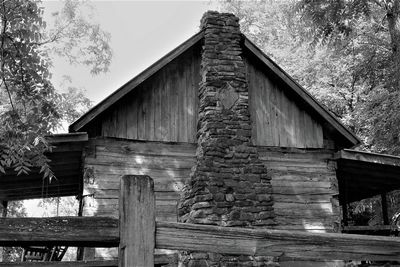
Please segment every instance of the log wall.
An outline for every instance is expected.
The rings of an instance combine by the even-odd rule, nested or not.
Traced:
[[[157,220],[177,222],[177,205],[182,187],[190,175],[190,171],[195,162],[196,144],[180,143],[146,142],[108,138],[90,139],[85,158],[84,195],[88,195],[84,201],[83,216],[109,216],[118,217],[118,203],[120,180],[121,176],[127,174],[139,174],[148,175],[154,179],[156,199],[156,216]],[[310,150],[258,147],[260,159],[268,169],[268,174],[272,176],[274,207],[277,225],[275,227],[279,229],[333,232],[339,220],[338,202],[336,198],[338,191],[334,168],[329,160],[333,157],[331,151],[319,149]],[[111,259],[117,256],[117,250],[104,249],[88,250],[86,252],[86,258]]]
[[[157,209],[156,214],[157,220],[170,221],[177,221],[177,202],[179,198],[179,194],[186,180],[195,161],[194,156],[195,150],[195,146],[191,144],[187,144],[151,142],[125,141],[113,139],[92,139],[90,143],[85,161],[84,188],[84,194],[92,194],[92,197],[86,198],[83,214],[83,216],[118,216],[118,201],[120,181],[121,176],[127,174],[147,175],[154,179],[155,187]]]
[[[317,150],[285,149],[258,147],[260,158],[264,163],[268,170],[269,175],[272,177],[271,181],[273,189],[274,205],[274,209],[276,216],[277,224],[276,229],[319,231],[336,232],[340,223],[340,213],[338,199],[338,186],[335,169],[335,164],[332,160],[333,155],[332,151],[319,149]]]
[[[150,176],[154,180],[154,184],[156,199],[156,219],[164,221],[177,222],[177,205],[182,188],[190,172],[191,168],[194,164],[195,145],[186,143],[169,143],[120,140],[113,138],[90,139],[85,159],[84,176],[84,195],[88,195],[84,198],[83,216],[110,216],[118,219],[118,201],[121,175],[130,174],[141,174]],[[118,257],[118,250],[106,248],[85,248],[85,259],[113,259]]]
[[[112,139],[94,139],[90,141],[85,162],[84,194],[93,194],[92,197],[86,197],[83,216],[118,216],[119,178],[125,174],[139,174],[148,175],[154,179],[157,209],[156,214],[158,220],[177,221],[177,203],[182,187],[189,176],[191,167],[195,164],[195,145],[182,143],[143,142]],[[274,207],[278,229],[291,229],[321,231],[332,231],[339,220],[338,202],[336,198],[338,194],[337,182],[333,163],[329,160],[333,157],[331,150],[317,150],[289,149],[258,147],[260,158],[268,169],[268,174],[272,176],[271,182],[273,187]]]

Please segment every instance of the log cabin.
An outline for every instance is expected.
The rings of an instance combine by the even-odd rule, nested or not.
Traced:
[[[229,226],[254,227],[325,232],[345,232],[348,203],[385,193],[400,187],[400,157],[362,152],[354,150],[361,143],[358,137],[350,131],[329,111],[245,36],[240,32],[238,20],[234,15],[207,11],[201,22],[201,30],[196,34],[121,87],[69,126],[69,134],[52,136],[51,140],[58,148],[52,154],[57,183],[46,185],[46,196],[78,195],[81,202],[79,214],[83,216],[117,216],[120,176],[127,174],[143,174],[154,178],[158,220]],[[4,202],[21,198],[22,194],[16,194],[15,188],[28,188],[24,198],[43,197],[42,181],[33,175],[28,179],[9,179],[9,186],[0,188],[0,199]],[[101,249],[86,249],[84,259],[116,257],[116,251]],[[216,258],[206,254],[195,256],[198,262],[213,262]],[[283,266],[295,266],[296,262],[284,258],[276,260]],[[270,259],[247,259],[243,261],[255,261],[268,266]],[[327,266],[326,261],[311,266]],[[388,214],[383,221],[388,225]]]

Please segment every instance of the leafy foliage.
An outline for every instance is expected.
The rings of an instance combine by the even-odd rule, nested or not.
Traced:
[[[354,80],[345,82],[354,88],[357,97],[356,108],[349,115],[352,119],[359,134],[364,136],[366,143],[366,148],[378,151],[398,154],[400,150],[398,126],[399,120],[397,114],[399,103],[398,92],[400,88],[400,28],[396,25],[400,19],[400,1],[396,0],[383,1],[377,0],[371,1],[359,0],[347,1],[343,0],[337,1],[317,1],[301,0],[294,6],[311,26],[312,44],[318,43],[330,46],[332,50],[342,58],[352,56],[352,66],[346,71],[352,74]]]
[[[366,1],[362,0],[318,1],[307,0],[297,1],[288,0],[278,1],[274,0],[264,1],[231,1],[219,2],[222,10],[235,13],[240,19],[242,31],[258,45],[294,78],[330,110],[347,126],[364,140],[363,148],[388,153],[398,153],[400,145],[398,138],[398,120],[395,112],[400,102],[396,93],[400,75],[396,75],[396,59],[400,59],[400,53],[397,57],[393,49],[395,39],[389,30],[388,13],[392,12],[394,17],[396,9],[394,4],[400,1]]]
[[[40,31],[43,27],[42,12],[34,2],[26,1],[2,1],[0,48],[1,66],[1,89],[8,97],[2,100],[2,111],[0,119],[3,126],[0,135],[1,156],[0,171],[4,173],[4,168],[12,167],[18,174],[27,173],[32,166],[41,166],[46,177],[52,178],[52,173],[48,167],[48,162],[43,153],[49,147],[42,136],[48,133],[53,125],[59,117],[55,104],[52,100],[56,94],[50,80],[48,69],[50,63],[46,53],[39,45]]]
[[[83,64],[91,67],[91,73],[96,74],[107,71],[112,59],[112,51],[109,44],[110,40],[110,34],[101,30],[100,26],[91,20],[93,8],[85,1],[68,0],[64,2],[64,6],[60,11],[53,14],[54,24],[48,26],[49,29],[44,33],[42,44],[48,47],[49,52],[67,58],[71,64]]]
[[[52,65],[51,55],[55,54],[64,56],[73,64],[84,64],[90,67],[93,74],[108,70],[112,54],[109,44],[109,34],[102,31],[99,26],[88,19],[80,12],[80,8],[87,3],[78,1],[68,0],[64,2],[64,7],[60,12],[53,14],[55,22],[53,27],[46,29],[46,23],[43,19],[43,9],[36,0],[0,0],[0,122],[2,126],[0,130],[0,173],[4,173],[8,169],[12,169],[18,174],[27,174],[32,168],[37,167],[43,175],[51,180],[54,176],[45,153],[52,149],[43,137],[58,128],[62,120],[70,122],[75,119],[90,106],[90,101],[84,96],[82,91],[72,87],[65,93],[58,93],[51,83],[49,69]]]

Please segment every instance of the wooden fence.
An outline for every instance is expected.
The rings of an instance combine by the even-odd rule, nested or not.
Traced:
[[[129,266],[150,266],[162,262],[162,258],[154,256],[154,249],[189,250],[194,251],[261,256],[279,256],[287,258],[304,259],[347,260],[400,260],[400,239],[396,237],[389,237],[325,233],[312,233],[296,231],[240,228],[234,228],[155,221],[155,201],[153,180],[147,176],[139,176],[130,175],[122,177],[119,209],[120,215],[119,220],[111,218],[99,217],[66,217],[44,218],[0,218],[0,246],[53,245],[60,245],[94,247],[114,247],[119,246],[119,261],[88,262],[28,263],[16,263],[15,266]],[[14,266],[7,262],[8,266]]]

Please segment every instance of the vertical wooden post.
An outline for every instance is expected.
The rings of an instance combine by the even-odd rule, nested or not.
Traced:
[[[8,209],[8,201],[1,201],[2,211],[2,215],[0,216],[4,218],[7,217]],[[3,262],[5,259],[5,254],[4,247],[0,247],[0,262]]]
[[[7,217],[8,205],[8,201],[2,201],[2,217],[5,217],[3,218]]]
[[[348,201],[347,196],[348,190],[346,186],[346,180],[343,174],[343,173],[338,170],[337,169],[336,173],[339,185],[339,198],[340,204],[342,207],[342,217],[343,215],[342,221],[344,226],[347,226],[348,224],[348,208],[347,203]]]
[[[119,205],[120,234],[119,257],[119,267],[141,267],[154,266],[155,231],[155,208],[154,185],[153,181],[149,176],[137,175],[126,175],[122,177],[121,183]]]
[[[82,217],[83,213],[84,198],[82,193],[79,193],[78,197],[77,195],[77,199],[79,202],[78,213],[78,217]],[[77,261],[80,261],[84,259],[84,252],[85,248],[83,247],[78,247],[77,250]]]
[[[389,218],[387,204],[387,200],[386,193],[382,193],[381,196],[382,215],[383,219],[384,225],[389,225]]]

